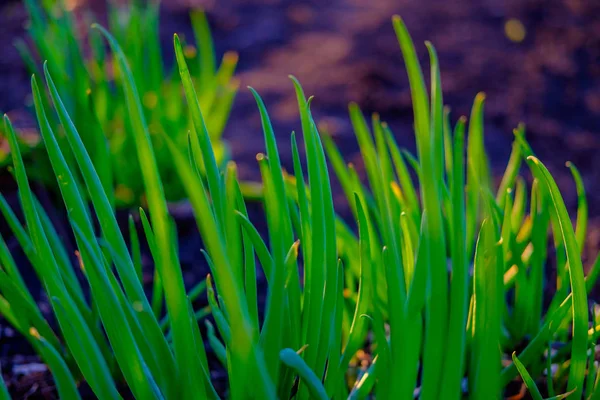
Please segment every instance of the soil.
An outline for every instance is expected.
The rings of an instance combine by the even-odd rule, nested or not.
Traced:
[[[440,59],[445,102],[452,107],[452,120],[469,114],[473,99],[478,91],[486,92],[485,120],[486,142],[495,175],[499,177],[505,166],[511,149],[512,129],[521,121],[527,124],[527,136],[538,156],[547,164],[557,180],[571,211],[576,208],[576,192],[565,161],[572,160],[582,173],[589,199],[590,223],[585,259],[589,266],[600,246],[600,192],[593,190],[600,179],[600,115],[600,3],[594,0],[474,0],[454,1],[390,0],[299,0],[173,0],[163,2],[161,32],[167,63],[172,63],[171,35],[175,32],[191,35],[188,14],[190,7],[206,8],[213,31],[217,54],[233,49],[240,54],[239,75],[242,84],[225,134],[243,179],[255,179],[259,176],[255,158],[256,153],[264,150],[259,116],[254,101],[245,87],[251,85],[263,96],[273,120],[284,166],[291,170],[290,132],[301,131],[294,94],[288,73],[299,79],[308,95],[315,95],[312,109],[318,122],[326,125],[347,160],[362,166],[346,111],[349,101],[357,102],[365,113],[378,112],[390,125],[401,145],[414,150],[410,93],[400,51],[391,24],[391,15],[398,14],[404,18],[414,40],[423,65],[428,66],[424,41],[429,40],[436,46]],[[26,105],[30,103],[29,78],[12,44],[15,39],[24,37],[25,10],[19,1],[1,1],[0,6],[0,49],[0,110],[20,119],[24,126],[35,126]],[[0,363],[16,398],[50,398],[54,392],[43,369],[25,342],[0,320]],[[191,284],[205,275],[207,270],[198,251],[202,244],[188,213],[178,218],[181,257],[186,281]],[[0,189],[14,207],[17,202],[14,183],[7,172],[0,174]],[[518,20],[524,29],[524,39],[517,42],[510,40],[505,31],[507,20]],[[4,222],[0,219],[0,231],[20,261],[24,259]],[[336,205],[343,215],[347,215],[342,193],[337,189]],[[42,188],[37,188],[47,206],[53,207],[54,201]],[[103,0],[92,0],[92,7],[102,10]],[[260,207],[255,207],[253,220],[260,219]]]

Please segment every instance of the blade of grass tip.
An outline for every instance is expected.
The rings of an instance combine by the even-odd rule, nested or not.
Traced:
[[[299,235],[302,245],[302,251],[304,260],[308,263],[311,258],[311,241],[307,239],[312,236],[311,221],[306,191],[306,187],[297,144],[295,133],[292,131],[291,138],[292,155],[293,161],[294,175],[296,182],[297,199],[301,223],[301,231]],[[303,330],[302,338],[304,343],[307,335]],[[305,267],[305,276],[308,271]],[[304,324],[303,329],[307,328]]]
[[[283,364],[297,372],[298,374],[306,385],[311,394],[311,398],[316,399],[325,400],[329,398],[320,380],[301,357],[301,356],[291,349],[287,348],[280,351],[280,359]]]
[[[323,182],[317,152],[316,138],[313,131],[306,100],[302,89],[299,83],[295,78],[291,77],[296,93],[300,114],[308,167],[309,191],[311,199],[310,204],[311,234],[311,258],[305,260],[305,279],[303,325],[307,330],[307,336],[303,342],[309,346],[303,354],[307,365],[314,368],[317,364],[319,345],[322,337],[324,300],[323,295],[326,279],[325,273],[326,251],[326,236],[324,219]],[[303,384],[300,390],[300,399],[309,397],[306,388]],[[302,236],[308,240],[307,235]]]
[[[323,192],[323,202],[325,231],[325,277],[326,281],[324,299],[325,305],[323,311],[323,320],[328,322],[324,325],[323,338],[319,347],[316,368],[315,372],[321,376],[325,373],[326,361],[330,355],[331,347],[331,333],[335,319],[335,302],[337,295],[335,287],[337,280],[338,257],[337,248],[336,228],[335,227],[336,216],[333,203],[333,197],[327,164],[324,151],[318,130],[315,122],[308,109],[315,141],[320,172]],[[336,353],[335,358],[340,355]]]
[[[583,269],[576,237],[565,205],[556,183],[547,169],[537,158],[531,156],[527,159],[530,166],[539,179],[544,181],[549,191],[560,226],[563,241],[566,249],[573,301],[572,302],[573,324],[571,361],[568,385],[568,390],[576,390],[574,398],[580,398],[582,393],[585,374],[587,354],[587,330],[588,322],[587,299]]]
[[[497,192],[496,199],[497,202],[500,207],[504,208],[504,195],[507,189],[512,188],[514,185],[519,172],[523,157],[522,156],[522,147],[519,141],[515,139],[513,143],[510,157],[506,168]],[[520,123],[518,128],[519,134],[524,134],[524,125]]]
[[[203,240],[214,262],[212,268],[214,275],[220,277],[215,282],[219,292],[225,300],[225,308],[230,316],[231,324],[236,326],[231,343],[237,359],[241,360],[253,366],[256,371],[254,385],[258,394],[267,398],[274,397],[275,389],[266,370],[263,356],[257,345],[244,297],[243,289],[237,286],[237,281],[229,264],[222,239],[218,232],[217,222],[211,208],[205,188],[190,165],[187,159],[175,146],[169,138],[165,137],[166,142],[173,157],[173,162],[177,169],[194,210],[195,217]]]
[[[439,64],[436,50],[430,41],[426,41],[425,44],[429,53],[431,65],[431,118],[430,127],[432,131],[431,139],[433,148],[434,172],[437,174],[435,179],[439,184],[443,184],[444,155],[443,146],[444,140],[443,135],[445,118],[444,117],[442,91]]]
[[[469,124],[467,151],[470,162],[474,168],[476,182],[485,187],[486,189],[491,190],[491,179],[489,163],[485,150],[484,139],[483,112],[485,98],[485,94],[480,92],[476,96],[471,113]]]
[[[237,209],[237,198],[236,193],[238,179],[237,176],[237,165],[232,161],[227,163],[226,169],[224,174],[226,210],[225,215],[225,235],[228,254],[232,267],[233,266],[235,275],[240,287],[244,288],[244,272],[242,246],[242,231],[235,213]]]
[[[267,150],[267,158],[270,174],[270,182],[273,192],[271,211],[267,207],[267,220],[275,220],[269,226],[269,232],[273,258],[277,269],[281,268],[287,251],[294,241],[292,227],[288,205],[282,169],[274,132],[263,100],[253,88],[249,88],[254,97],[260,112],[265,142]],[[291,280],[286,287],[286,294],[291,313],[296,317],[300,317],[300,286],[299,277],[296,272],[290,276]],[[299,331],[293,330],[292,334],[293,340],[291,345],[299,345],[300,341],[296,335]],[[272,357],[273,363],[278,364],[278,356],[274,353]],[[263,176],[263,183],[267,183]]]
[[[452,180],[451,179],[453,168],[453,142],[451,125],[450,120],[450,109],[447,105],[444,108],[444,119],[443,132],[444,140],[443,144],[444,154],[444,164],[446,176],[448,181]]]
[[[452,177],[451,184],[451,196],[452,200],[451,221],[452,230],[451,251],[452,270],[450,286],[450,310],[448,330],[448,349],[444,358],[443,379],[440,393],[447,399],[459,399],[461,395],[461,383],[464,372],[466,343],[466,333],[465,328],[467,320],[469,290],[468,286],[469,278],[465,238],[465,193],[464,189],[465,179],[464,152],[464,127],[467,119],[463,116],[459,120],[455,128],[453,148],[453,171],[448,175]]]
[[[585,245],[585,240],[587,231],[588,213],[588,206],[586,196],[585,189],[581,175],[573,163],[567,162],[566,166],[570,169],[576,184],[578,200],[577,216],[575,233],[580,253],[582,253]]]
[[[93,336],[78,310],[68,295],[60,276],[59,270],[51,250],[50,245],[45,235],[35,208],[33,197],[27,178],[22,158],[17,144],[16,135],[6,114],[4,118],[5,126],[11,148],[15,173],[19,187],[19,192],[28,227],[38,256],[45,261],[45,265],[47,269],[43,280],[62,331],[67,345],[71,351],[79,367],[96,395],[103,398],[119,398],[114,382],[110,374],[109,369],[96,343],[91,339]]]
[[[520,362],[515,351],[512,354],[512,359],[527,388],[532,396],[533,400],[543,400],[543,397],[536,384],[524,365]]]
[[[187,312],[187,302],[181,269],[177,262],[177,255],[171,245],[171,227],[169,223],[166,202],[146,123],[135,84],[124,55],[117,42],[105,29],[98,25],[93,26],[100,30],[108,41],[118,62],[120,70],[124,77],[124,89],[127,106],[131,120],[144,184],[160,257],[160,262],[156,264],[161,268],[160,274],[165,292],[166,303],[168,311],[171,316],[185,316]],[[196,354],[191,353],[189,349],[194,343],[193,332],[190,319],[183,317],[171,319],[175,357],[178,367],[178,372],[181,377],[182,392],[185,397],[195,398],[204,392],[202,385],[192,374],[200,369],[200,361]],[[160,328],[155,318],[156,328],[160,333]]]
[[[215,157],[212,151],[212,147],[210,137],[208,133],[195,89],[186,63],[181,44],[178,36],[174,34],[174,44],[176,57],[179,71],[188,103],[189,110],[193,123],[196,136],[194,138],[198,140],[202,154],[202,158],[208,181],[208,185],[218,220],[222,223],[223,219],[223,189],[218,168]]]
[[[426,326],[423,362],[422,391],[421,396],[425,399],[438,397],[439,381],[442,373],[439,355],[443,353],[448,312],[442,305],[447,305],[447,273],[446,250],[440,204],[441,171],[443,156],[440,151],[442,138],[442,99],[438,92],[441,87],[437,56],[432,46],[428,46],[430,50],[432,85],[434,108],[432,112],[433,120],[430,120],[429,106],[423,76],[412,40],[402,20],[395,15],[393,22],[396,33],[404,58],[410,84],[416,130],[417,147],[421,169],[420,180],[422,191],[422,204],[427,213],[427,233],[429,240],[429,246],[438,250],[430,255],[428,297],[425,316]]]
[[[199,73],[199,86],[205,88],[210,88],[216,69],[216,63],[215,52],[211,33],[207,18],[205,13],[201,11],[192,11],[190,15],[195,38],[198,49]]]

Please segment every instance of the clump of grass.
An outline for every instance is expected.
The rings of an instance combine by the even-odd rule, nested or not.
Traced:
[[[520,375],[534,397],[596,398],[600,393],[595,355],[598,319],[589,320],[587,296],[600,273],[600,261],[584,276],[581,253],[586,235],[587,207],[579,173],[570,163],[580,199],[574,227],[554,179],[526,142],[523,126],[516,130],[513,151],[499,188],[494,189],[484,145],[483,119],[484,95],[477,95],[469,122],[462,116],[453,129],[444,108],[436,49],[428,42],[432,87],[427,91],[411,38],[400,17],[392,19],[408,71],[414,108],[417,156],[398,148],[390,128],[375,114],[369,124],[357,105],[350,105],[350,116],[366,168],[368,183],[361,182],[354,168],[345,164],[332,139],[319,133],[300,83],[293,77],[304,141],[305,170],[296,138],[292,133],[293,174],[282,169],[269,114],[260,96],[253,90],[262,120],[266,152],[256,157],[262,175],[264,211],[269,233],[266,242],[249,219],[233,162],[221,172],[179,37],[174,38],[175,53],[192,123],[188,152],[183,152],[171,138],[162,136],[193,209],[211,274],[193,290],[185,292],[177,251],[177,240],[137,83],[116,39],[98,26],[112,49],[122,79],[122,87],[150,212],[139,210],[158,277],[150,299],[142,291],[139,239],[133,228],[128,241],[120,231],[105,187],[46,64],[43,75],[75,163],[69,165],[46,112],[36,76],[31,81],[41,131],[79,250],[82,281],[43,209],[32,195],[12,124],[5,118],[25,221],[23,226],[3,200],[0,208],[35,269],[51,303],[59,326],[51,327],[42,316],[4,243],[0,240],[0,311],[31,343],[52,371],[61,398],[78,398],[77,384],[85,379],[99,398],[118,398],[118,384],[125,383],[136,398],[217,398],[203,342],[205,338],[229,375],[229,398],[379,398],[500,398]],[[332,196],[330,168],[341,184],[351,207],[358,233],[336,215]],[[550,232],[556,254],[557,288],[547,309],[543,305]],[[208,313],[193,308],[191,301],[206,288],[211,317],[204,339],[196,322]],[[262,269],[269,285],[264,319],[258,318],[257,267]],[[519,174],[526,163],[534,178],[530,188]],[[355,359],[365,349],[373,358],[357,369]],[[92,215],[98,218],[100,230],[95,231]]]
[[[114,201],[118,207],[139,204],[144,191],[139,164],[130,162],[136,151],[132,123],[125,98],[119,89],[124,78],[117,67],[116,61],[107,51],[100,34],[93,30],[83,37],[77,28],[74,13],[67,9],[64,1],[48,1],[26,0],[29,17],[28,33],[30,46],[24,41],[18,41],[16,45],[29,71],[39,77],[41,73],[37,59],[48,60],[57,87],[97,171],[107,191],[114,188]],[[153,146],[158,167],[164,180],[167,199],[171,201],[181,200],[185,195],[178,176],[172,165],[164,136],[168,135],[183,152],[187,146],[187,134],[191,124],[191,119],[183,97],[176,68],[166,70],[159,39],[159,1],[142,2],[137,0],[124,2],[107,1],[109,29],[122,46],[133,75]],[[210,131],[216,158],[220,165],[225,165],[230,157],[228,147],[221,139],[239,83],[233,76],[237,62],[237,53],[227,52],[218,66],[210,30],[205,15],[198,10],[191,13],[194,38],[184,45],[184,52]],[[59,121],[49,114],[49,122],[58,135],[60,145],[65,146]],[[53,182],[53,175],[42,173],[48,168],[38,168],[30,173],[44,182]],[[85,22],[95,19],[90,10],[82,10]],[[0,155],[0,167],[11,160],[7,153]],[[49,98],[42,92],[44,110],[49,111]],[[29,158],[37,159],[43,156],[43,151],[34,152]],[[70,166],[73,158],[69,151],[64,152]],[[33,150],[23,143],[21,148],[25,154]]]

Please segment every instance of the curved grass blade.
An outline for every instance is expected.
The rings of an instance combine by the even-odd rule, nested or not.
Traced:
[[[526,368],[519,360],[515,351],[512,354],[512,360],[520,374],[533,399],[534,400],[543,400],[543,397],[533,379],[529,373]]]
[[[535,175],[546,184],[549,192],[560,227],[562,239],[566,250],[572,293],[573,333],[570,370],[568,384],[568,391],[575,390],[574,398],[580,398],[582,393],[586,370],[587,352],[587,336],[588,322],[587,297],[582,263],[576,237],[565,205],[556,183],[547,169],[536,157],[529,156],[527,160]]]
[[[299,355],[291,349],[287,348],[280,351],[280,359],[283,364],[297,372],[305,383],[309,390],[313,399],[326,400],[329,398],[320,380]]]
[[[577,217],[575,233],[580,253],[583,252],[587,230],[588,214],[588,206],[586,196],[585,189],[581,175],[573,163],[567,162],[566,166],[570,169],[576,184],[578,200]]]

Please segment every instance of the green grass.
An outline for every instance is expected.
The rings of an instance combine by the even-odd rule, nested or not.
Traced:
[[[79,398],[78,387],[85,380],[99,398],[116,398],[125,384],[136,398],[267,398],[294,399],[362,398],[481,399],[500,398],[524,384],[535,398],[600,398],[594,348],[600,333],[595,311],[591,321],[587,298],[600,272],[598,259],[586,277],[581,256],[587,229],[587,203],[580,173],[569,163],[578,193],[577,216],[569,215],[553,176],[528,146],[523,125],[516,129],[512,154],[498,189],[493,184],[484,144],[484,95],[476,95],[470,120],[461,116],[453,128],[448,110],[444,111],[439,67],[435,49],[429,42],[431,86],[427,88],[411,37],[399,16],[392,18],[409,78],[413,102],[417,155],[398,148],[390,127],[375,114],[369,123],[356,103],[349,106],[349,113],[366,170],[367,182],[362,182],[353,166],[346,165],[332,138],[320,134],[299,81],[290,78],[297,97],[304,152],[292,132],[293,171],[284,171],[265,102],[252,88],[263,126],[265,153],[256,156],[262,179],[261,197],[269,237],[262,237],[248,214],[234,162],[222,167],[215,152],[213,135],[180,38],[174,35],[175,56],[190,123],[183,149],[171,135],[152,136],[152,118],[145,108],[135,68],[126,58],[119,39],[100,26],[93,26],[108,42],[119,76],[120,104],[128,121],[148,208],[138,211],[144,234],[138,237],[132,215],[128,233],[120,230],[111,199],[113,189],[101,179],[106,166],[95,162],[67,104],[69,95],[57,81],[51,59],[31,82],[39,127],[78,249],[80,273],[32,191],[16,135],[7,116],[5,122],[25,225],[0,195],[0,209],[35,271],[49,300],[58,324],[49,324],[34,301],[4,240],[0,237],[0,313],[26,338],[52,372],[60,398]],[[178,258],[176,229],[167,204],[169,194],[155,141],[160,140],[193,210],[204,245],[201,251],[211,271],[205,280],[186,291]],[[155,265],[153,288],[147,297],[141,279],[141,243],[146,240]],[[335,212],[331,179],[338,179],[352,211],[353,221],[342,221]],[[205,345],[209,346],[229,378],[226,394],[217,394]],[[258,316],[257,267],[264,273],[268,287],[264,318]],[[556,290],[551,294],[546,274],[550,267],[556,267]],[[206,291],[209,306],[194,310],[193,301]],[[528,167],[532,184],[519,176]],[[0,398],[8,397],[5,386],[0,388]],[[207,327],[203,338],[199,322]]]
[[[130,162],[137,152],[133,123],[124,93],[119,89],[126,81],[114,57],[108,51],[98,30],[90,30],[84,34],[78,29],[74,15],[62,0],[45,1],[27,0],[25,4],[29,15],[27,30],[28,40],[15,43],[29,72],[41,78],[43,72],[37,60],[47,60],[56,85],[62,96],[64,105],[81,135],[85,147],[112,202],[121,207],[131,206],[144,201],[143,172],[139,164]],[[164,136],[168,135],[182,152],[187,150],[187,134],[191,126],[190,110],[186,105],[176,68],[167,70],[160,46],[159,29],[159,1],[144,2],[137,0],[119,1],[107,1],[109,27],[125,54],[137,88],[140,102],[154,150],[156,162],[166,188],[167,201],[177,201],[186,197],[178,175],[171,162],[170,155]],[[194,36],[184,42],[184,51],[212,139],[215,156],[220,166],[224,166],[230,157],[227,145],[221,140],[239,84],[233,76],[237,62],[237,53],[227,52],[218,65],[208,22],[201,11],[192,11],[191,18]],[[21,141],[21,150],[26,159],[34,159],[37,165],[28,169],[29,176],[50,185],[55,181],[47,166],[43,161],[45,154],[42,145],[29,145]],[[69,165],[73,167],[72,156],[64,140],[60,123],[53,115],[49,115],[49,122],[54,130]],[[10,152],[0,152],[0,168],[10,164]],[[95,17],[89,9],[78,10],[85,21],[94,21]],[[49,98],[43,93],[42,100],[44,108],[49,111]],[[6,136],[3,128],[0,135]]]

